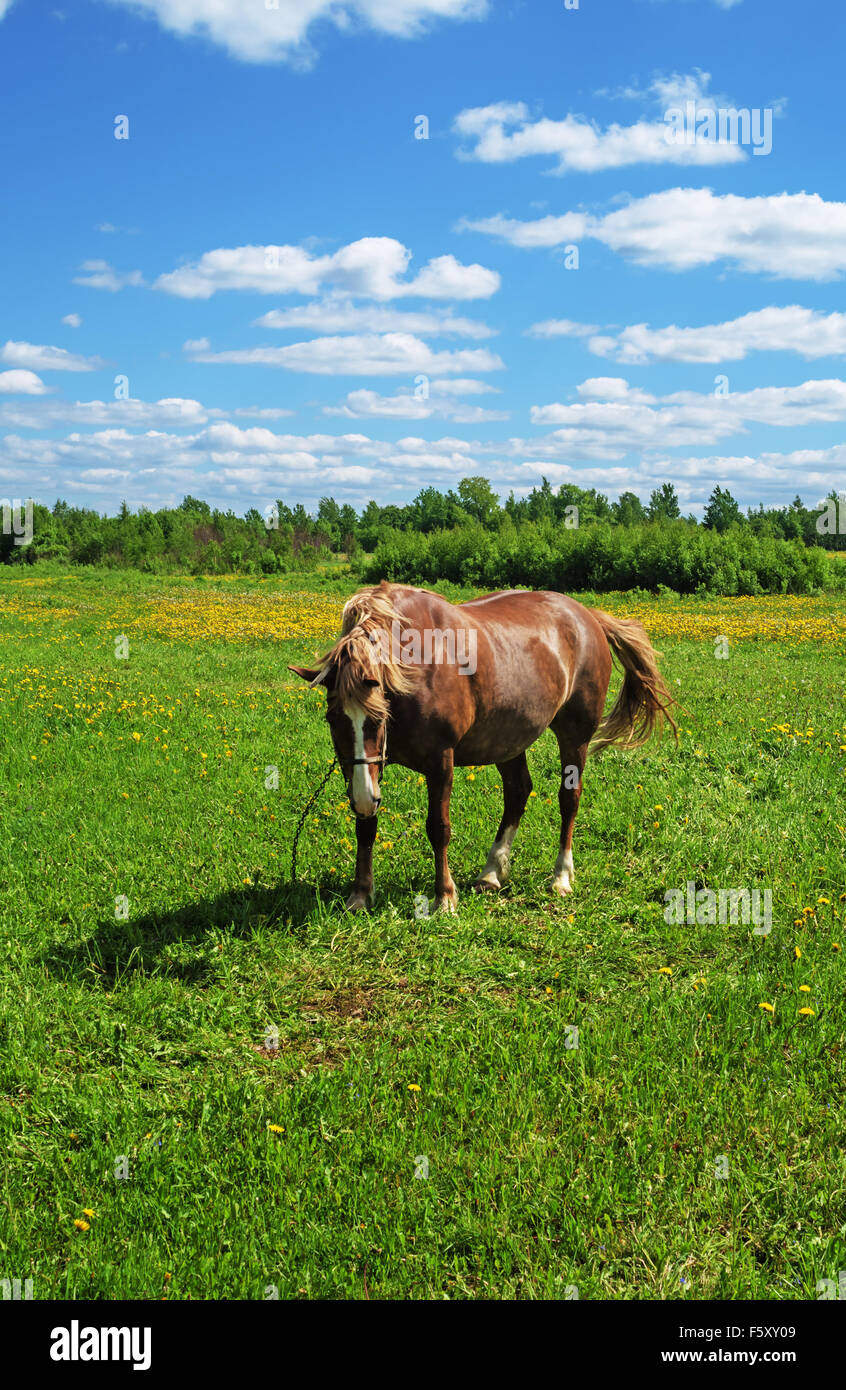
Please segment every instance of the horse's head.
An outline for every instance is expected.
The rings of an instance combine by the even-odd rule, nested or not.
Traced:
[[[376,814],[381,803],[380,781],[386,758],[389,708],[384,686],[379,635],[359,625],[341,639],[320,668],[314,669],[292,666],[288,668],[314,686],[324,686],[327,694],[326,716],[337,758],[345,779],[351,808],[357,816],[368,818]]]

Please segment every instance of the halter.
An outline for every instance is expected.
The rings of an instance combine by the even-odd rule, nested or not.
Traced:
[[[384,727],[383,745],[381,754],[348,760],[343,761],[352,767],[357,766],[379,764],[383,772],[386,764],[387,734],[387,718]]]

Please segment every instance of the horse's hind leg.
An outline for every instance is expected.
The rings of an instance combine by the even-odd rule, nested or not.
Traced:
[[[552,888],[558,894],[562,896],[571,893],[574,868],[572,849],[573,832],[581,794],[583,773],[587,756],[587,749],[593,730],[587,732],[577,724],[563,724],[558,727],[552,726],[558,741],[561,764],[561,780],[559,792],[559,806],[561,817],[560,847],[555,866]]]
[[[532,789],[532,781],[529,772],[525,753],[507,762],[496,765],[503,781],[504,803],[504,813],[495,840],[490,850],[485,866],[473,886],[476,890],[487,889],[499,889],[507,876],[510,862],[511,847]]]

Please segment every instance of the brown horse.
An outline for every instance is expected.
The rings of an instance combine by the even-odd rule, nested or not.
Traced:
[[[532,788],[525,751],[550,727],[558,740],[562,771],[559,799],[562,832],[552,888],[561,895],[571,892],[573,871],[572,839],[587,754],[612,745],[639,747],[666,716],[676,733],[669,707],[673,701],[658,670],[655,653],[641,624],[587,608],[556,592],[505,591],[455,606],[434,592],[385,582],[359,592],[344,606],[341,638],[316,668],[289,667],[312,685],[327,688],[327,719],[356,820],[357,853],[355,881],[347,907],[356,910],[365,907],[373,891],[372,853],[381,798],[380,777],[388,761],[425,774],[428,788],[427,832],[435,857],[435,890],[438,907],[454,911],[458,893],[446,860],[451,831],[449,812],[454,766],[496,764],[504,784],[504,813],[486,863],[473,887],[498,890],[508,871],[512,843]],[[622,664],[624,679],[613,710],[602,718],[612,669],[611,650]]]

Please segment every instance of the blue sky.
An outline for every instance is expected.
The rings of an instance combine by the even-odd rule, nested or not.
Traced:
[[[98,507],[173,505],[188,491],[238,512],[282,498],[312,506],[326,493],[351,503],[405,501],[430,482],[445,489],[469,474],[486,473],[503,496],[549,479],[647,496],[665,478],[675,482],[685,511],[699,512],[716,482],[747,504],[789,502],[798,491],[810,505],[844,481],[846,204],[842,200],[842,58],[846,13],[819,0],[626,0],[421,0],[0,0],[0,123],[4,193],[0,364],[0,495]]]

